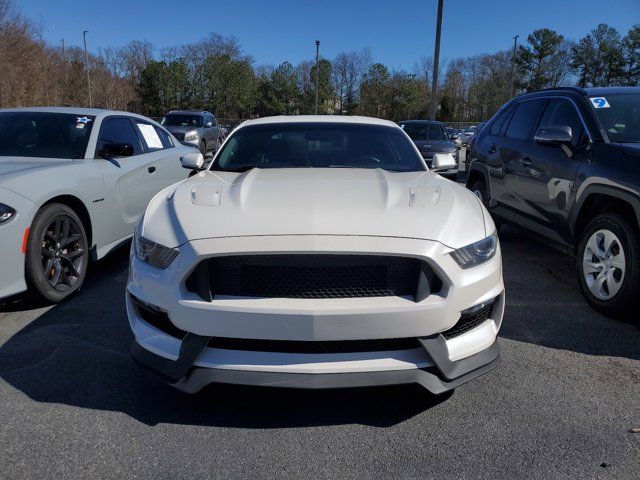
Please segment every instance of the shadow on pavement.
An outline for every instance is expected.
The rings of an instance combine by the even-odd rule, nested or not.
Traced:
[[[450,395],[432,397],[420,388],[414,386],[383,388],[307,391],[213,385],[196,395],[189,396],[164,385],[138,368],[129,357],[129,348],[132,337],[126,318],[124,296],[128,262],[127,249],[122,248],[94,266],[81,292],[62,304],[54,306],[7,341],[0,349],[0,377],[35,401],[59,403],[78,407],[122,412],[146,424],[170,423],[252,428],[269,428],[345,424],[355,423],[383,427],[394,425],[446,400]]]
[[[268,428],[345,424],[355,423],[381,427],[397,424],[447,400],[448,396],[431,397],[418,387],[411,386],[387,388],[305,391],[226,386],[212,386],[195,396],[188,396],[162,384],[136,367],[129,357],[129,347],[132,337],[125,315],[124,294],[127,271],[127,248],[122,248],[94,266],[82,291],[62,304],[54,306],[5,342],[0,349],[0,377],[10,385],[37,401],[65,404],[84,408],[122,412],[146,424],[171,423],[250,428]],[[591,310],[583,301],[576,282],[572,259],[530,239],[527,235],[512,229],[507,229],[501,234],[507,290],[507,308],[501,336],[505,338],[589,354],[639,358],[640,329],[631,324],[610,320]]]
[[[585,301],[580,291],[575,265],[575,259],[545,244],[532,239],[530,234],[522,230],[510,227],[503,227],[500,232],[507,301],[503,323],[500,332],[501,337],[556,349],[568,350],[586,354],[640,359],[640,322],[638,318],[625,321],[610,319],[591,309]]]

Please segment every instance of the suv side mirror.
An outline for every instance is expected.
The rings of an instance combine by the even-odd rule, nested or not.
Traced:
[[[437,172],[440,171],[445,171],[457,167],[457,163],[455,158],[450,154],[438,153],[434,155],[432,163],[432,170]]]
[[[192,152],[184,155],[180,159],[182,167],[190,170],[194,170],[199,171],[203,169],[204,165],[204,159],[203,155],[199,152]]]
[[[205,127],[208,128],[209,128],[213,127],[213,123],[212,121],[209,121],[205,122]]]
[[[570,144],[573,138],[571,126],[551,126],[547,127],[542,127],[537,130],[533,139],[538,143],[550,145],[563,145]]]
[[[134,155],[134,149],[132,144],[128,143],[106,143],[98,153],[98,155],[104,158],[117,157],[126,157]]]

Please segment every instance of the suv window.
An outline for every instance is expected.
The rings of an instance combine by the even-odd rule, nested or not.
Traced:
[[[102,151],[104,144],[111,143],[127,143],[132,145],[134,150],[134,155],[141,154],[143,150],[139,137],[129,118],[119,117],[117,118],[107,118],[102,122],[99,139],[97,143],[97,151]]]
[[[565,99],[551,99],[547,105],[539,124],[539,128],[553,126],[571,126],[573,138],[572,143],[574,146],[578,145],[583,136],[584,130],[581,120],[575,108],[571,102]]]
[[[541,100],[530,100],[528,101],[523,101],[518,104],[505,133],[506,137],[517,139],[525,140],[530,138],[532,127],[536,122],[540,110],[544,102]]]
[[[502,111],[503,112],[498,112],[498,116],[493,122],[490,129],[490,134],[496,136],[500,133],[505,122],[508,117],[508,113],[512,110],[509,108]]]

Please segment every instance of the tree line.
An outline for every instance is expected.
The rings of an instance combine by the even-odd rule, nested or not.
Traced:
[[[83,49],[75,46],[50,45],[44,41],[36,24],[21,14],[11,0],[0,0],[0,108],[43,105],[88,106],[87,69],[91,82],[94,107],[134,111],[151,116],[160,116],[169,110],[190,108],[208,110],[231,121],[269,115],[314,113],[316,65],[312,59],[295,65],[286,61],[276,66],[258,64],[244,52],[237,38],[212,33],[198,42],[158,50],[149,42],[135,40],[120,48],[102,48],[95,54],[89,54],[86,63]],[[640,86],[640,25],[633,26],[624,36],[611,26],[600,24],[577,42],[545,27],[532,32],[517,49],[448,60],[441,65],[437,119],[449,122],[473,122],[487,119],[515,94],[556,86]],[[430,109],[432,58],[419,57],[412,69],[392,69],[373,60],[368,49],[341,53],[332,59],[321,58],[318,66],[319,114],[364,115],[392,119],[426,118]]]

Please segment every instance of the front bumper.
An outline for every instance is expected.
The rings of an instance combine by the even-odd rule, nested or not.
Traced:
[[[504,299],[500,253],[487,263],[469,270],[461,270],[449,254],[450,249],[437,242],[410,239],[321,236],[285,236],[281,237],[228,238],[196,240],[182,246],[178,256],[167,270],[154,269],[132,255],[127,298],[127,312],[135,337],[133,357],[178,388],[192,393],[212,382],[308,388],[327,388],[408,383],[419,383],[434,393],[441,393],[489,370],[497,364],[499,353],[496,337],[502,320]],[[310,252],[359,253],[412,256],[428,260],[444,283],[442,291],[419,302],[399,297],[319,299],[221,298],[206,302],[184,288],[184,279],[203,258],[210,256],[209,251],[219,255],[242,253]],[[416,348],[402,350],[329,354],[283,353],[264,351],[231,350],[208,346],[211,337],[304,342],[416,338]],[[447,340],[440,334],[457,324],[463,309],[497,298],[490,318],[470,331]],[[184,340],[167,334],[144,321],[132,300],[132,296],[165,312],[173,325],[188,334]]]
[[[189,334],[183,340],[178,359],[174,361],[162,357],[143,348],[134,340],[131,347],[132,357],[143,367],[165,382],[186,393],[196,393],[209,384],[216,383],[288,388],[317,389],[349,388],[373,386],[385,386],[407,384],[419,384],[433,394],[442,394],[495,368],[499,362],[500,348],[497,339],[486,349],[462,360],[451,362],[446,355],[446,340],[440,335],[419,339],[425,351],[433,360],[433,366],[429,367],[411,369],[319,374],[260,371],[219,368],[193,367],[194,363],[204,350],[210,338]]]

